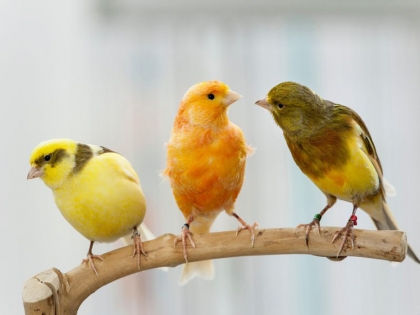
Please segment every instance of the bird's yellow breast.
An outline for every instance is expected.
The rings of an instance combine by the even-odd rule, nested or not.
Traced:
[[[145,214],[146,205],[144,196],[137,175],[128,161],[118,153],[106,153],[94,157],[85,165],[82,171],[69,176],[61,187],[53,190],[56,203],[61,212],[71,225],[83,235],[90,240],[104,242],[111,242],[129,233],[133,228],[141,223]]]
[[[374,166],[365,152],[362,150],[364,145],[357,134],[346,139],[344,144],[347,146],[349,154],[346,163],[335,168],[332,168],[322,176],[316,177],[312,177],[308,175],[313,182],[323,191],[327,193],[335,196],[340,199],[352,202],[353,201],[360,201],[366,196],[374,194],[378,191],[380,183],[378,174]]]

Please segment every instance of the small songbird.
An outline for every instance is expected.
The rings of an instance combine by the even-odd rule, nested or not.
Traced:
[[[217,81],[209,81],[196,84],[188,90],[181,101],[167,147],[167,166],[163,174],[169,177],[174,196],[178,206],[184,216],[186,222],[182,228],[182,233],[175,243],[182,242],[184,255],[186,262],[179,282],[184,283],[196,275],[208,279],[213,278],[213,266],[211,261],[188,263],[186,244],[187,238],[194,249],[195,247],[191,234],[196,233],[201,234],[208,233],[218,214],[224,209],[228,215],[233,215],[241,224],[237,231],[248,229],[251,234],[252,247],[254,243],[256,223],[251,226],[241,219],[234,211],[234,205],[243,183],[247,155],[253,150],[247,144],[241,129],[230,121],[227,114],[229,105],[241,98],[239,94],[233,91],[224,83]]]
[[[294,82],[283,82],[270,90],[267,96],[255,103],[271,112],[276,123],[282,128],[285,139],[295,161],[303,173],[311,179],[315,184],[327,197],[327,206],[308,224],[302,224],[298,226],[306,228],[306,243],[308,244],[309,233],[314,225],[320,233],[320,221],[325,212],[335,204],[336,198],[353,203],[353,211],[345,227],[335,233],[332,243],[341,236],[342,240],[337,256],[341,253],[348,237],[354,247],[353,225],[357,225],[356,209],[360,208],[370,215],[377,228],[381,230],[398,230],[397,223],[385,199],[387,188],[394,189],[387,182],[383,176],[382,167],[370,134],[364,122],[356,112],[349,108],[323,99],[306,87]],[[408,253],[416,262],[420,262],[409,245]]]
[[[112,242],[132,232],[134,250],[133,257],[137,256],[138,267],[140,268],[140,254],[145,255],[138,228],[143,220],[146,210],[146,204],[138,176],[129,162],[121,155],[102,146],[82,144],[69,139],[54,139],[40,143],[34,149],[30,157],[31,168],[28,174],[27,179],[41,178],[48,187],[52,189],[56,204],[67,221],[78,231],[91,242],[85,263],[89,262],[94,272],[98,275],[93,259],[104,260],[99,256],[91,254],[94,242]]]

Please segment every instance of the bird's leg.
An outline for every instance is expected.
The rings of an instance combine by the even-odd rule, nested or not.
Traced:
[[[353,250],[354,248],[354,235],[353,226],[357,225],[357,217],[355,214],[358,207],[357,205],[354,205],[352,213],[345,227],[341,229],[342,230],[336,232],[332,240],[333,244],[341,235],[342,239],[343,239],[336,257],[338,258],[338,257],[343,249],[344,245],[346,242],[348,236],[350,236],[350,239]]]
[[[137,229],[137,227],[133,227],[133,232],[131,237],[133,240],[133,253],[132,255],[133,259],[136,255],[137,257],[137,262],[139,271],[140,269],[141,263],[140,256],[143,255],[146,257],[147,255],[145,251],[144,250],[140,235],[140,234]]]
[[[181,235],[175,239],[174,244],[174,248],[180,242],[182,242],[184,258],[186,262],[187,263],[188,263],[187,246],[187,237],[190,242],[191,246],[195,249],[196,247],[194,242],[192,238],[192,234],[189,229],[190,227],[191,222],[194,220],[192,216],[190,216],[187,222],[182,227]]]
[[[254,247],[255,240],[256,236],[255,233],[255,229],[258,225],[259,226],[257,222],[254,222],[254,224],[252,226],[248,224],[234,212],[232,214],[241,224],[242,225],[238,227],[236,235],[237,235],[243,230],[249,230],[251,234],[251,247]]]
[[[315,215],[312,221],[308,224],[300,224],[295,228],[298,229],[304,226],[305,230],[305,239],[307,247],[310,247],[308,246],[309,238],[309,234],[313,226],[315,226],[317,229],[319,236],[320,234],[320,222],[322,218],[326,211],[332,207],[332,205],[328,204],[328,205],[324,207],[324,208],[319,214],[315,214]]]
[[[103,258],[98,255],[94,255],[92,252],[92,248],[93,248],[94,241],[90,241],[90,244],[89,249],[87,254],[87,258],[82,260],[82,263],[89,263],[96,275],[98,276],[98,273],[96,269],[94,264],[93,259],[98,259],[102,261],[104,261]]]

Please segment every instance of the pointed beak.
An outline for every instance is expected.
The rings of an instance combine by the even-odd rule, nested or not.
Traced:
[[[38,167],[32,167],[28,173],[27,178],[28,180],[40,177],[44,174],[43,169],[42,169]]]
[[[227,95],[226,95],[224,99],[226,106],[228,106],[230,105],[241,98],[242,96],[239,94],[233,91],[229,91]]]
[[[260,106],[270,111],[272,111],[272,108],[270,104],[268,103],[267,98],[266,96],[265,98],[258,100],[255,104]]]

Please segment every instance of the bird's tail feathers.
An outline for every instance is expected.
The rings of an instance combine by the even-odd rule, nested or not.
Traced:
[[[214,268],[213,263],[210,259],[205,261],[201,261],[188,263],[184,264],[180,279],[179,280],[179,284],[182,285],[186,284],[189,281],[195,277],[200,277],[206,280],[212,280],[214,277]]]
[[[378,230],[399,230],[397,222],[394,216],[389,207],[385,201],[382,201],[382,211],[383,219],[380,221],[373,218],[372,218]]]
[[[193,262],[184,264],[181,275],[179,280],[179,284],[182,285],[186,284],[187,282],[196,277],[202,278],[206,280],[212,280],[214,276],[214,268],[213,263],[210,259],[206,261]],[[206,215],[196,216],[190,225],[190,231],[192,232],[193,236],[199,234],[205,234],[209,233],[212,225],[219,212],[215,211]]]
[[[397,222],[391,211],[389,207],[385,201],[382,201],[382,208],[385,219],[383,222],[381,222],[373,218],[372,219],[374,223],[378,230],[399,230]],[[407,249],[407,253],[409,257],[410,257],[416,262],[420,264],[420,260],[414,252],[410,245],[408,245]]]

